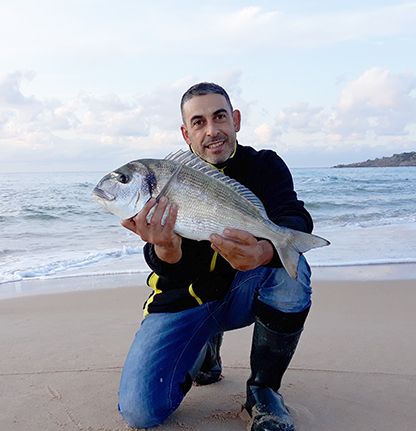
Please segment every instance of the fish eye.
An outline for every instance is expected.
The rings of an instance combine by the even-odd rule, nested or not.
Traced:
[[[122,173],[117,173],[117,180],[123,184],[125,184],[129,182],[129,177],[126,175]]]

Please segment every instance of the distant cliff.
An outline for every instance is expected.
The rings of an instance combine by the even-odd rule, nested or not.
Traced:
[[[404,152],[406,153],[396,154],[390,157],[377,158],[373,160],[369,160],[362,162],[355,163],[349,164],[340,164],[333,167],[338,168],[361,167],[397,167],[412,166],[416,166],[416,152]]]

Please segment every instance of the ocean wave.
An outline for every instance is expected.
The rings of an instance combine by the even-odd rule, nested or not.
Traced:
[[[143,268],[127,269],[117,270],[117,269],[93,271],[68,274],[56,272],[44,273],[38,271],[28,272],[25,277],[19,276],[16,273],[15,276],[9,278],[0,276],[0,285],[4,285],[22,281],[47,279],[50,280],[58,280],[84,278],[111,276],[117,276],[141,274],[146,274],[150,272],[150,268],[144,267]],[[312,268],[335,268],[358,267],[372,266],[389,265],[412,264],[416,264],[416,258],[401,258],[397,259],[384,259],[354,260],[331,262],[308,262]]]
[[[55,215],[39,212],[33,212],[22,217],[27,220],[43,220],[41,221],[50,220],[58,220],[61,218],[60,217]]]
[[[0,249],[0,256],[7,256],[15,254],[19,254],[25,251],[22,249],[10,249],[6,248],[4,249]]]
[[[346,212],[353,210],[363,210],[363,205],[359,202],[337,202],[333,200],[332,201],[328,200],[315,200],[306,204],[306,207],[310,210],[320,210],[324,212],[332,211],[336,210]]]
[[[79,258],[53,261],[47,264],[8,272],[7,271],[0,275],[0,284],[2,284],[30,279],[36,279],[53,276],[69,270],[80,269],[108,260],[113,260],[128,256],[142,254],[142,247],[123,247],[122,249],[110,250],[89,254],[84,257]]]
[[[150,272],[150,268],[137,268],[135,269],[112,270],[104,271],[96,271],[86,272],[71,274],[56,274],[48,276],[47,278],[53,280],[69,279],[76,278],[110,276],[124,275],[145,274]],[[45,278],[43,275],[42,277],[32,278],[30,279],[40,279]]]
[[[74,186],[78,188],[85,188],[90,189],[92,190],[95,186],[95,184],[91,182],[86,182],[88,181],[84,182],[74,183]]]
[[[412,224],[416,222],[416,214],[404,213],[395,213],[388,215],[384,213],[374,212],[375,213],[359,214],[343,214],[336,216],[329,217],[325,215],[313,214],[314,221],[316,226],[324,226],[328,228],[362,228],[375,227],[377,226],[382,227],[400,225]]]
[[[384,265],[395,264],[412,264],[416,263],[416,258],[399,258],[395,259],[394,258],[390,259],[378,259],[360,260],[356,260],[333,262],[318,262],[314,263],[309,262],[311,267],[319,268],[332,267],[339,267],[362,266]]]

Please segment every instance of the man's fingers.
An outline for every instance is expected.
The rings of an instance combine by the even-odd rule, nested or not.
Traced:
[[[255,237],[253,235],[246,231],[238,229],[236,229],[228,228],[224,230],[224,237],[229,240],[249,245],[253,244],[254,245],[257,241]]]
[[[154,198],[150,198],[146,203],[140,212],[135,216],[135,220],[138,225],[142,225],[147,223],[146,219],[148,214],[155,205],[156,203],[156,199]]]
[[[210,235],[210,240],[212,244],[212,248],[216,251],[218,251],[222,256],[226,258],[227,256],[234,255],[240,255],[242,251],[242,248],[247,246],[233,240],[228,239],[216,234]]]
[[[257,239],[253,235],[248,232],[242,230],[236,229],[230,229],[228,228],[224,230],[224,236],[216,234],[212,234],[210,237],[210,241],[218,247],[225,251],[234,252],[241,247],[252,246],[257,245]]]
[[[162,197],[157,203],[157,205],[153,214],[150,221],[150,224],[159,226],[160,225],[167,206],[168,205],[168,201],[166,197]]]
[[[133,219],[124,219],[126,220],[121,220],[121,225],[126,228],[134,232],[136,231],[136,224]]]
[[[218,247],[222,245],[223,241],[223,239],[220,235],[216,234],[211,234],[209,238],[212,244],[213,244]]]
[[[134,218],[122,220],[121,225],[139,235],[143,241],[153,244],[164,250],[164,256],[167,249],[169,259],[173,259],[172,256],[176,259],[180,252],[181,239],[174,231],[178,209],[177,204],[169,204],[167,197],[162,197],[159,202],[153,198],[148,201],[143,208]],[[150,213],[150,220],[148,221]],[[161,224],[163,220],[164,225]]]
[[[164,226],[166,230],[173,230],[174,226],[175,225],[178,211],[178,206],[175,204],[171,204],[169,207],[168,211],[168,216]]]

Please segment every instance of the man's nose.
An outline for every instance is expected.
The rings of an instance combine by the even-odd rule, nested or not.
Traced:
[[[208,121],[207,124],[206,132],[208,136],[217,136],[218,132],[218,129],[216,124],[212,121]]]

